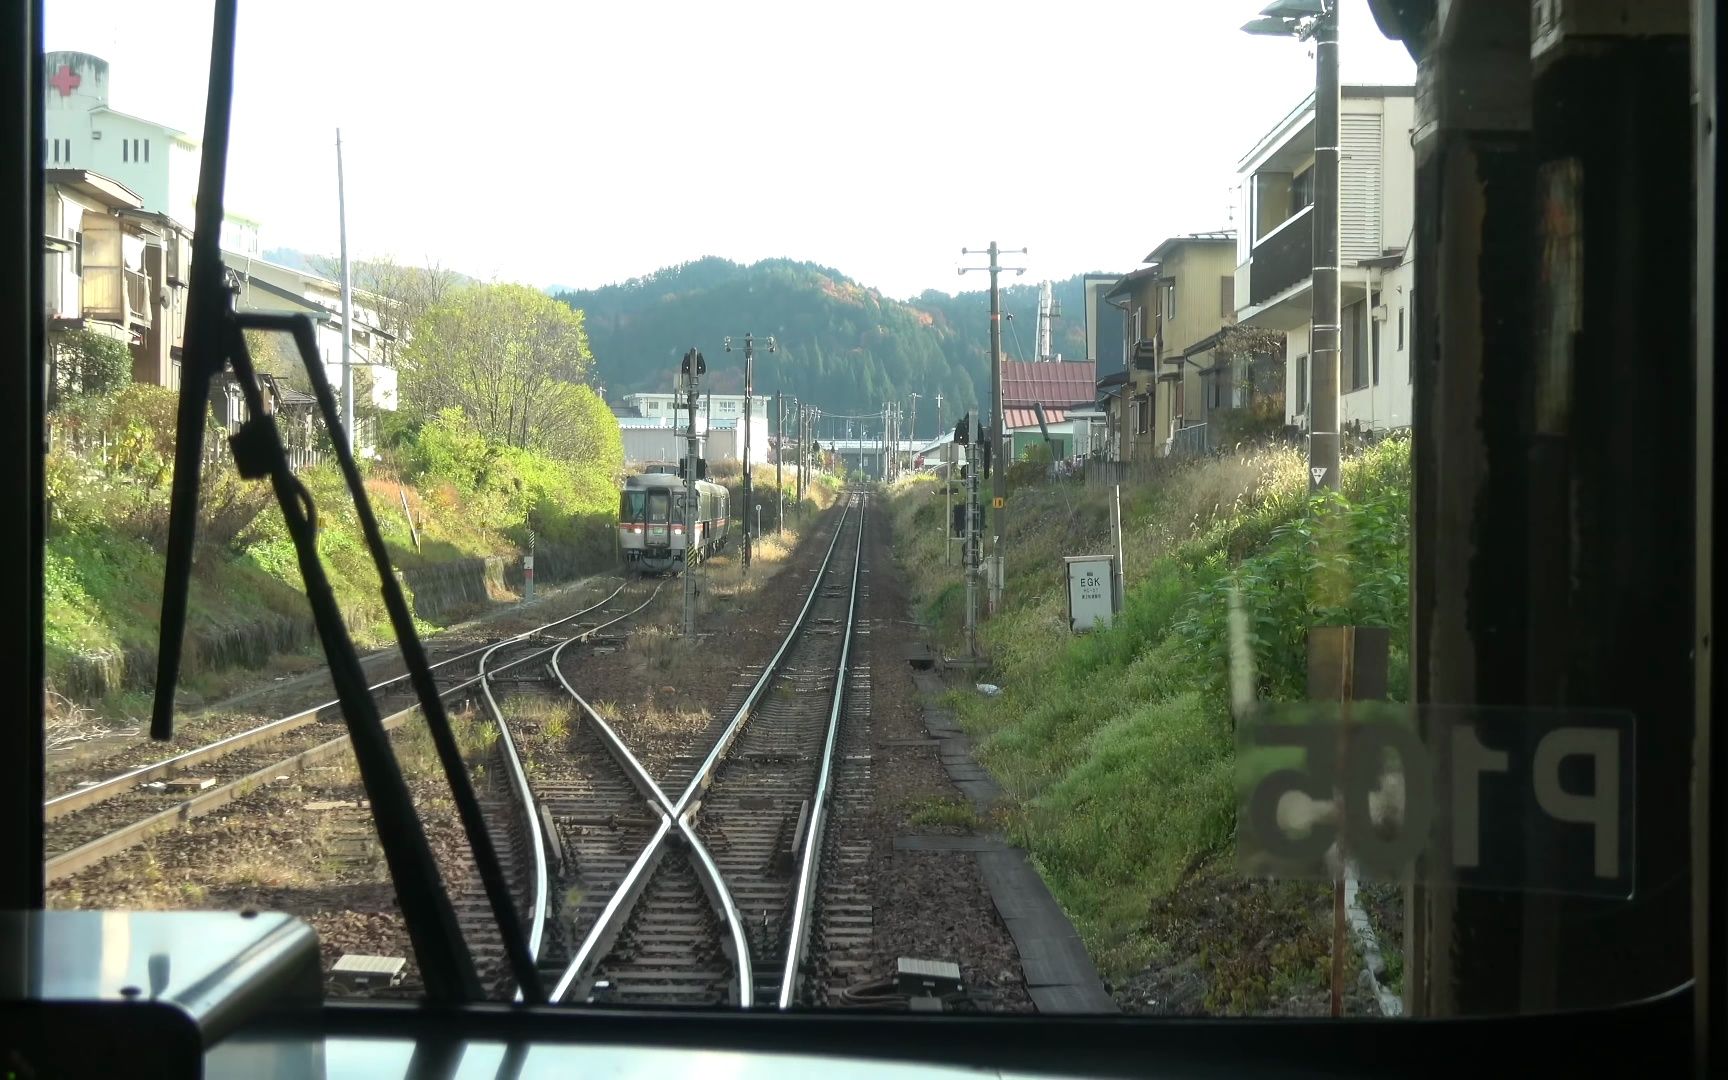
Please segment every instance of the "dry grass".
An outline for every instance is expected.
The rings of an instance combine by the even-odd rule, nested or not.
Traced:
[[[1240,519],[1271,504],[1300,499],[1307,489],[1306,462],[1299,450],[1282,446],[1256,449],[1242,455],[1207,459],[1181,471],[1157,491],[1154,511],[1143,525],[1145,538],[1162,550],[1198,538],[1219,523]]]
[[[49,689],[45,692],[44,709],[44,728],[45,750],[51,752],[89,741],[117,734],[137,734],[139,729],[135,725],[122,728],[114,728],[102,723],[102,718],[86,707]]]
[[[631,633],[617,656],[621,657],[634,682],[645,685],[651,680],[670,681],[670,676],[693,660],[699,645],[684,640],[678,627],[657,625],[640,627]]]
[[[800,534],[789,528],[780,535],[768,534],[753,541],[750,571],[745,573],[741,551],[734,550],[705,564],[699,572],[702,586],[700,613],[746,604],[761,592],[766,584],[774,579],[785,566],[796,546]]]
[[[405,778],[410,779],[443,777],[442,767],[428,728],[423,719],[416,717],[406,722],[393,733],[392,746]],[[498,737],[497,727],[473,703],[466,703],[447,713],[458,745],[465,758],[471,761],[491,747]],[[329,765],[323,767],[320,783],[333,786],[344,785],[358,786],[360,782],[358,767],[350,751],[341,755]],[[508,703],[501,703],[502,708],[508,708]]]

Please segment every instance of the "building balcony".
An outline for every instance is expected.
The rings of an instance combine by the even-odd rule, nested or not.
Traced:
[[[1134,370],[1150,372],[1156,370],[1159,352],[1159,343],[1154,339],[1143,339],[1134,341],[1131,352],[1131,362]]]
[[[1314,209],[1310,206],[1298,212],[1261,238],[1253,247],[1247,269],[1246,307],[1256,307],[1311,277],[1314,265],[1312,216]]]
[[[82,278],[81,295],[82,314],[87,319],[113,323],[125,327],[149,327],[152,321],[151,287],[148,275],[138,270],[109,266],[91,266],[86,264]]]

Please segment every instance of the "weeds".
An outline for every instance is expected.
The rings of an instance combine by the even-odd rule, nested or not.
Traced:
[[[1109,629],[1076,637],[1068,632],[1062,556],[1110,550],[1106,493],[1064,483],[1028,485],[1016,492],[1007,525],[1009,607],[981,628],[991,670],[978,676],[1005,689],[992,699],[965,690],[947,697],[964,727],[979,737],[978,756],[1009,793],[1008,834],[1026,847],[1108,977],[1119,977],[1145,961],[1157,945],[1146,924],[1148,903],[1170,895],[1200,867],[1230,857],[1234,847],[1235,762],[1227,685],[1228,589],[1240,589],[1249,623],[1259,696],[1286,699],[1303,693],[1306,627],[1326,622],[1390,626],[1394,639],[1393,693],[1407,680],[1401,656],[1408,633],[1409,444],[1392,440],[1347,461],[1343,492],[1310,505],[1301,455],[1284,447],[1179,466],[1122,496],[1129,590],[1126,605]],[[942,528],[947,509],[937,483],[923,478],[895,485],[891,504],[902,562],[921,610],[945,649],[959,645],[965,592]],[[1241,974],[1225,964],[1222,940],[1213,947],[1219,1005],[1252,1008],[1319,976],[1306,938],[1296,952],[1272,954],[1271,947],[1240,957]],[[1269,906],[1249,913],[1251,918],[1272,918]]]
[[[975,831],[985,826],[984,819],[980,817],[971,803],[965,800],[952,798],[926,797],[908,804],[906,820],[910,827],[928,827],[943,826]]]

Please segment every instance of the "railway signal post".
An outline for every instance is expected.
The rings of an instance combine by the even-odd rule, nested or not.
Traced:
[[[745,381],[745,395],[743,419],[744,430],[742,444],[742,479],[743,523],[742,568],[747,575],[751,564],[753,533],[749,511],[753,503],[753,488],[751,466],[751,445],[753,417],[754,339],[748,331],[744,337]],[[771,335],[766,340],[768,353],[777,352],[774,339]],[[732,352],[732,339],[728,337],[724,339],[725,352]],[[759,523],[753,532],[760,532]]]
[[[684,537],[682,574],[684,581],[683,636],[692,640],[695,635],[696,586],[694,564],[697,495],[696,488],[698,465],[698,437],[696,427],[696,418],[699,378],[705,371],[705,360],[693,346],[684,356],[679,379],[687,401],[687,448],[683,468],[685,492],[683,521]]]
[[[775,520],[777,537],[783,533],[784,497],[782,475],[782,463],[784,455],[784,405],[782,392],[777,391],[775,395],[776,426],[775,439],[775,483],[777,506]]]

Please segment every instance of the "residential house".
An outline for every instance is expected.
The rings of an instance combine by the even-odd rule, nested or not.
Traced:
[[[1102,419],[1093,421],[1090,442],[1090,457],[1109,462],[1125,461],[1123,433],[1128,417],[1127,399],[1129,388],[1129,371],[1120,370],[1096,379],[1095,414]]]
[[[1159,266],[1146,266],[1123,277],[1103,296],[1103,300],[1121,312],[1123,325],[1122,343],[1126,376],[1120,384],[1112,387],[1110,414],[1116,442],[1116,460],[1127,462],[1147,460],[1159,455],[1154,408],[1157,379],[1157,352],[1154,337],[1162,300]]]
[[[1234,284],[1235,234],[1231,229],[1183,234],[1166,239],[1142,260],[1158,270],[1143,291],[1149,294],[1152,310],[1141,315],[1152,346],[1148,351],[1155,359],[1156,383],[1153,398],[1152,452],[1159,457],[1176,453],[1200,453],[1208,450],[1205,427],[1207,419],[1202,391],[1202,374],[1207,366],[1189,350],[1235,320]]]
[[[1063,460],[1085,451],[1077,442],[1090,437],[1090,419],[1070,419],[1069,411],[1093,412],[1097,400],[1096,365],[1091,362],[1002,361],[1001,381],[1003,421],[1011,458],[1019,459],[1029,446],[1050,442],[1054,459]],[[1075,431],[1077,421],[1082,430]]]
[[[331,385],[339,388],[342,380],[343,342],[341,284],[308,271],[297,270],[225,250],[224,263],[238,280],[237,308],[242,311],[273,313],[307,314],[313,318],[319,350]],[[361,388],[365,391],[364,401],[372,410],[395,411],[398,406],[398,381],[394,350],[396,337],[383,329],[380,313],[387,300],[357,289],[353,293],[353,316],[350,357],[359,398]],[[366,416],[362,414],[360,432],[365,430]]]
[[[1345,86],[1341,88],[1339,194],[1341,328],[1340,423],[1365,432],[1407,427],[1411,420],[1410,327],[1415,166],[1410,140],[1414,122],[1413,86]],[[1284,334],[1286,363],[1285,413],[1287,425],[1305,431],[1309,423],[1309,359],[1312,324],[1314,101],[1312,93],[1248,151],[1238,164],[1240,222],[1235,289],[1238,323]]]
[[[145,232],[144,269],[152,286],[153,318],[142,339],[134,345],[133,381],[175,389],[180,387],[181,354],[185,334],[189,292],[192,233],[188,227],[165,214],[141,210],[123,212],[124,219],[137,225]]]
[[[162,285],[161,277],[154,277],[147,252],[156,234],[137,215],[142,204],[139,195],[111,178],[80,169],[49,169],[45,177],[44,199],[45,297],[49,333],[48,380],[57,389],[77,381],[77,375],[64,362],[70,332],[85,331],[123,343],[137,355],[157,327]]]
[[[1104,460],[1120,460],[1120,437],[1124,418],[1123,391],[1127,381],[1129,359],[1126,346],[1124,316],[1105,298],[1116,288],[1122,274],[1086,274],[1082,280],[1086,341],[1086,359],[1094,363],[1099,376],[1093,413],[1089,417],[1086,455]]]

